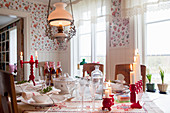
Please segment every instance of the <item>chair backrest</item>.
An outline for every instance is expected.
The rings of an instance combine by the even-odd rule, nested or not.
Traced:
[[[3,113],[18,113],[17,105],[16,96],[14,84],[14,78],[12,74],[4,71],[0,71],[0,99],[1,97],[0,102],[1,105],[0,106],[1,107],[3,108],[0,108],[2,110],[1,113],[3,110]],[[10,101],[9,99],[10,96]]]
[[[100,66],[99,69],[103,74],[104,69],[104,65],[103,64],[95,63],[87,63],[83,65],[83,78],[85,75],[86,70],[89,75],[90,77],[91,75],[91,73],[94,69],[95,71],[95,65],[99,65]]]
[[[130,64],[119,64],[115,66],[115,80],[117,80],[118,76],[116,75],[120,74],[124,75],[125,79],[124,79],[127,84],[130,84]]]
[[[143,91],[145,91],[146,78],[146,66],[145,65],[141,65],[141,72],[143,84]]]
[[[117,75],[120,74],[124,75],[125,79],[124,79],[126,82],[126,84],[130,84],[130,64],[119,64],[115,66],[115,80],[117,80]],[[141,65],[141,73],[143,84],[143,91],[145,91],[146,76],[146,66],[145,65]]]

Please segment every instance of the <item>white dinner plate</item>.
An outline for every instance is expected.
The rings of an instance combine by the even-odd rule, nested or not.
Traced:
[[[51,97],[53,100],[53,102],[50,98],[46,101],[48,102],[43,103],[39,103],[35,102],[32,98],[28,100],[24,100],[22,97],[21,101],[26,104],[37,107],[46,107],[51,106],[55,103],[62,103],[62,102],[67,100],[67,98],[63,95],[54,95],[56,94],[52,95]]]
[[[36,103],[33,99],[27,100],[22,99],[21,101],[26,104],[37,107],[45,107],[52,106],[54,104],[52,100],[50,100],[44,103]]]

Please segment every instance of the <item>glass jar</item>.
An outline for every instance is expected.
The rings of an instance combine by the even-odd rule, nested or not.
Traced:
[[[103,74],[99,69],[100,66],[99,65],[95,65],[95,70],[91,72],[91,78],[92,82],[95,95],[95,99],[102,99],[103,93]]]

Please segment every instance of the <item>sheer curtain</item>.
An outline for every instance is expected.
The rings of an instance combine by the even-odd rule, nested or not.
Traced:
[[[146,53],[145,48],[146,50],[146,43],[145,45],[146,39],[145,41],[146,33],[146,25],[145,27],[146,19],[146,14],[150,12],[157,12],[157,11],[170,9],[170,0],[121,0],[121,17],[124,18],[129,18],[130,22],[130,37],[134,39],[134,50],[137,49],[139,49],[139,53],[141,57],[141,63],[145,64],[145,57]]]
[[[164,9],[169,9],[170,7],[170,0],[121,0],[121,11],[122,11],[121,13],[122,17],[130,17],[136,15],[141,15],[149,11],[158,11]]]
[[[110,1],[108,0],[82,0],[77,3],[72,5],[73,7],[73,11],[75,23],[76,27],[80,27],[82,23],[82,21],[92,20],[91,21],[92,23],[96,23],[96,18],[100,16],[109,16],[110,14],[110,3],[109,5]],[[109,18],[108,17],[106,21],[108,21]],[[102,7],[105,6],[105,8]]]
[[[99,36],[99,31],[106,31],[106,23],[109,23],[110,11],[110,0],[82,0],[77,3],[72,5],[73,7],[74,22],[76,27],[77,33],[75,37],[71,40],[71,72],[72,70],[71,74],[75,76],[76,74],[77,76],[77,64],[79,64],[82,60],[82,58],[85,58],[88,63],[91,62],[96,61],[97,57],[98,54],[100,54],[100,50],[98,53],[98,49],[97,50],[99,44],[94,44],[95,41],[96,43],[100,40],[101,36]],[[67,8],[70,9],[70,7]],[[107,26],[108,28],[110,27],[108,26]],[[104,41],[103,44],[105,44]]]

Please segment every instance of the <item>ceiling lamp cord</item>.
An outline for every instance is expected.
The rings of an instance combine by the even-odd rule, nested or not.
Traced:
[[[70,4],[72,17],[73,19],[71,23],[70,29],[68,35],[69,35],[68,40],[69,41],[72,37],[76,35],[76,31],[74,23],[74,18],[73,11],[72,4],[71,0],[70,0]]]
[[[47,23],[45,33],[47,37],[48,35],[49,39],[53,39],[52,34],[51,26],[50,25],[48,20],[47,18]],[[50,8],[51,0],[49,0],[48,6],[47,17],[48,19],[49,13]]]

